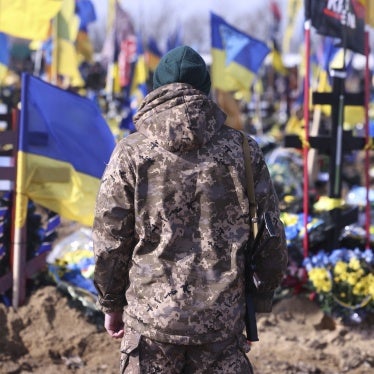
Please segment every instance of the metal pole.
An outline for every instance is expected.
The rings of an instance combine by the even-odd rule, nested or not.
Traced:
[[[305,45],[306,49],[305,56],[305,67],[304,90],[304,118],[305,138],[305,142],[303,148],[304,174],[304,192],[303,196],[304,226],[304,230],[305,230],[303,242],[304,254],[304,258],[308,257],[309,247],[309,242],[307,226],[308,222],[309,208],[309,181],[308,162],[309,140],[309,92],[310,70],[310,31],[311,21],[307,19],[304,24],[305,40]]]
[[[370,178],[369,174],[370,162],[370,148],[369,115],[369,105],[370,85],[369,78],[370,80],[369,61],[369,33],[368,26],[366,26],[365,35],[365,55],[366,59],[365,68],[365,125],[365,136],[366,140],[365,155],[365,172],[366,194],[366,208],[365,212],[366,220],[365,224],[366,236],[366,241],[365,248],[370,250],[370,234],[371,214],[371,210],[369,197],[370,185]]]

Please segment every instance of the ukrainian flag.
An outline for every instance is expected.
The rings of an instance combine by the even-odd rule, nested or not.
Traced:
[[[57,213],[62,217],[89,226],[93,223],[95,202],[101,177],[115,145],[114,137],[95,103],[89,99],[56,87],[25,73],[22,77],[22,89],[19,134],[19,149],[17,161],[17,196],[21,196],[19,206],[16,206],[16,227],[23,227],[27,210],[27,198]]]
[[[7,73],[8,69],[9,59],[9,55],[8,38],[6,34],[0,32],[0,87],[3,80]]]
[[[232,91],[249,90],[250,86],[254,79],[266,56],[270,51],[269,47],[263,42],[252,37],[240,31],[226,22],[223,18],[211,13],[211,36],[212,58],[212,83],[213,87],[226,91]]]

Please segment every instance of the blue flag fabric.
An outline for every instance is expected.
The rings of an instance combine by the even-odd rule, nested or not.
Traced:
[[[18,168],[24,172],[17,175],[17,189],[36,203],[41,205],[67,218],[89,226],[93,223],[94,207],[101,177],[115,145],[115,140],[113,135],[96,104],[89,99],[56,87],[28,74],[24,73],[22,77],[22,89],[18,161]]]
[[[95,8],[91,0],[77,0],[76,3],[76,13],[79,17],[80,19],[80,23],[79,30],[86,31],[87,33],[88,29],[88,25],[93,22],[97,20],[97,18]]]
[[[8,70],[9,60],[9,49],[8,36],[0,31],[0,87],[3,80],[6,75]]]
[[[8,37],[7,35],[1,32],[0,33],[0,64],[7,66],[8,66],[9,62],[9,54]]]

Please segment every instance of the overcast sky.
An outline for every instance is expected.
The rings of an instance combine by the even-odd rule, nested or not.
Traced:
[[[165,43],[165,38],[177,27],[182,27],[184,36],[192,31],[184,26],[190,23],[185,22],[192,19],[198,20],[200,28],[203,26],[202,37],[206,40],[205,47],[210,43],[209,39],[210,35],[209,30],[209,12],[212,11],[221,16],[228,22],[243,30],[247,26],[249,21],[245,16],[246,14],[253,15],[257,14],[260,9],[269,9],[271,0],[121,0],[122,7],[132,15],[136,29],[140,30],[147,35],[153,34],[158,37],[160,33],[164,40],[159,42]],[[96,28],[101,26],[106,20],[108,0],[92,0],[95,6],[98,17]],[[284,17],[285,18],[287,0],[276,0],[280,7]],[[261,29],[261,24],[265,20],[259,19],[257,25],[251,25],[255,28]],[[159,22],[155,28],[156,21]],[[259,37],[257,34],[252,36]]]
[[[131,13],[137,20],[142,19],[146,21],[152,17],[164,14],[165,21],[169,21],[173,17],[177,17],[181,19],[188,17],[192,14],[207,13],[211,10],[218,13],[222,16],[226,15],[229,19],[236,14],[240,14],[243,10],[260,8],[268,6],[270,0],[184,0],[121,0],[122,7]],[[108,0],[90,0],[94,3],[100,17],[104,16],[106,12]],[[277,3],[286,3],[287,0],[278,0]]]

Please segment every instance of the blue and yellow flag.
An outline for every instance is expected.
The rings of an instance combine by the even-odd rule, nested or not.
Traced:
[[[78,59],[79,64],[84,61],[91,63],[93,62],[94,48],[89,35],[88,30],[88,25],[97,20],[96,11],[94,6],[91,0],[80,0],[76,2],[75,12],[78,16],[80,21],[78,34],[76,40],[76,48]]]
[[[138,34],[136,40],[137,45],[136,54],[136,60],[133,67],[131,79],[131,84],[130,95],[139,96],[138,104],[147,94],[147,86],[148,70],[146,65],[145,60],[143,45],[142,38],[140,34]]]
[[[213,87],[226,91],[232,91],[249,90],[251,83],[258,72],[266,56],[271,51],[265,43],[250,36],[240,31],[226,22],[223,18],[211,13],[211,37],[212,59],[212,83]]]
[[[56,28],[53,48],[54,54],[53,52],[52,66],[56,65],[54,70],[59,75],[67,77],[71,86],[76,87],[81,87],[85,85],[79,69],[79,65],[78,56],[75,44],[76,42],[79,29],[80,20],[78,16],[75,12],[75,0],[63,0],[61,10],[58,12],[54,26]],[[52,79],[56,78],[52,72]]]
[[[17,207],[18,215],[16,219],[16,225],[21,228],[25,221],[25,215],[27,211],[27,198],[67,219],[89,226],[93,224],[95,201],[101,177],[115,145],[114,137],[95,103],[86,98],[49,84],[24,72],[22,76],[22,84],[21,111],[19,133],[19,149],[17,161],[17,196],[24,197]]]
[[[163,54],[159,48],[156,40],[151,36],[148,39],[147,47],[145,53],[145,58],[146,64],[149,70],[153,72],[154,72]]]
[[[60,9],[62,5],[62,0],[0,0],[0,31],[16,37],[20,38],[44,41],[49,37],[50,22]]]

